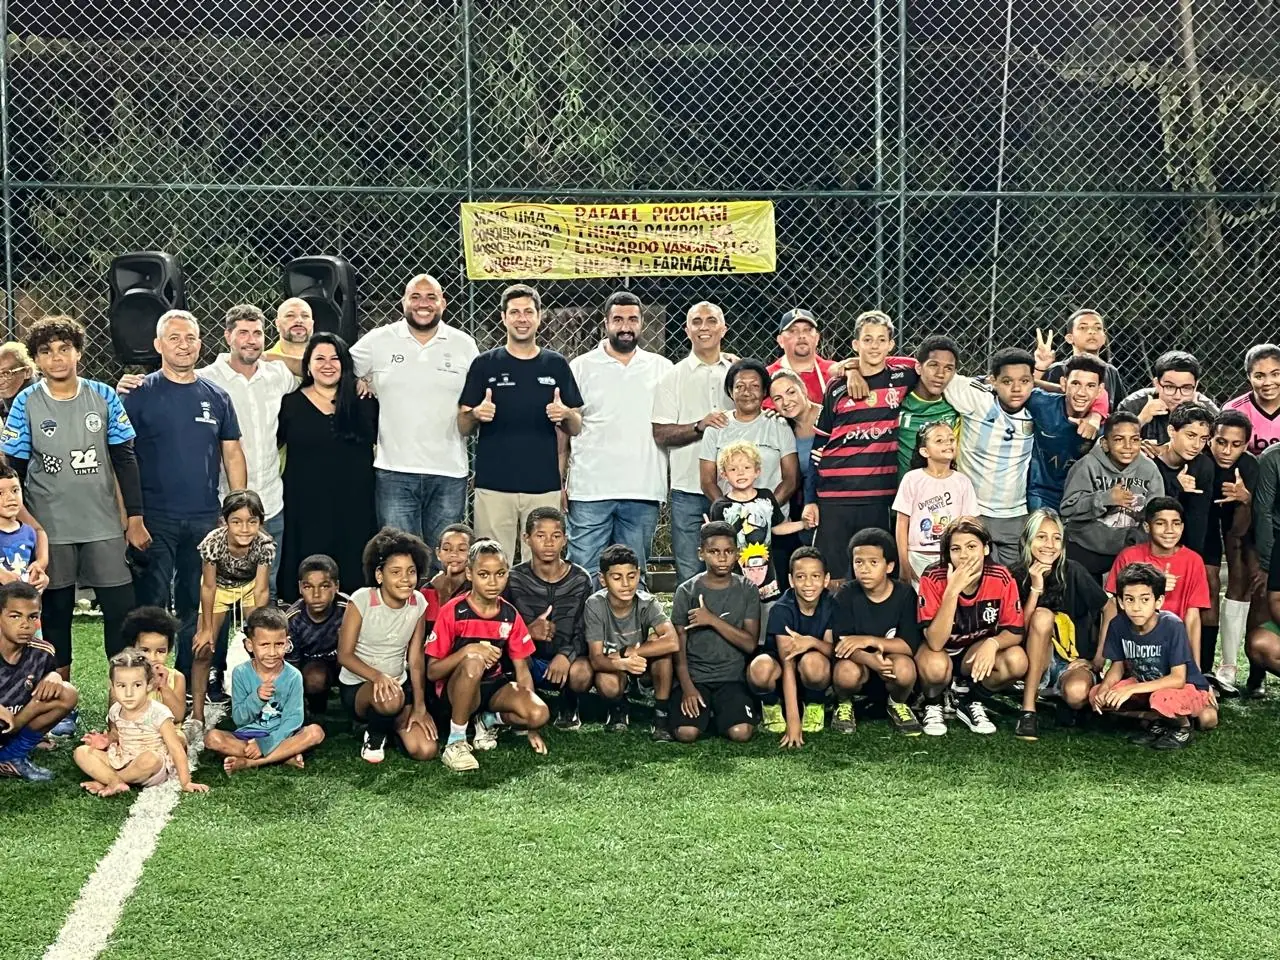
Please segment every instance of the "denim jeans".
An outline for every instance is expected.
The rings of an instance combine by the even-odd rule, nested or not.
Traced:
[[[698,556],[700,530],[703,524],[703,517],[710,512],[710,503],[704,495],[673,490],[671,494],[671,537],[677,580],[677,585],[684,582],[702,571],[705,567]]]
[[[643,581],[659,516],[659,504],[653,501],[628,500],[570,501],[569,506],[569,559],[585,568],[595,583],[597,575],[600,555],[606,547],[615,544],[622,544],[631,548],[640,560],[640,570]]]
[[[134,586],[138,604],[172,608],[180,623],[175,665],[190,680],[192,661],[192,639],[196,629],[199,606],[202,562],[197,550],[199,543],[218,523],[218,515],[209,515],[183,519],[149,516],[144,519],[152,541],[145,555],[145,566],[134,566]]]
[[[274,603],[276,599],[276,585],[281,561],[284,530],[283,510],[272,517],[268,518],[263,526],[265,530],[273,539],[276,547],[270,568],[269,577],[270,602]]]
[[[467,479],[447,477],[429,474],[414,474],[376,469],[376,506],[379,523],[383,526],[390,526],[421,536],[431,550],[433,560],[442,530],[450,524],[462,522],[465,516],[467,493]]]

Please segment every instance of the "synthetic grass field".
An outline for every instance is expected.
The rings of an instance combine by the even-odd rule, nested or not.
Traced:
[[[922,958],[1274,958],[1280,946],[1280,787],[1276,754],[1280,707],[1270,702],[1226,706],[1222,728],[1172,756],[1129,745],[1119,734],[1051,730],[1035,745],[1015,741],[1007,717],[994,737],[980,738],[955,725],[941,740],[895,738],[882,720],[864,721],[855,736],[818,735],[798,754],[784,754],[769,735],[744,746],[650,744],[637,710],[631,735],[607,735],[595,724],[571,735],[549,731],[550,756],[537,759],[524,741],[508,735],[469,778],[392,754],[379,769],[361,762],[349,732],[334,737],[299,771],[275,768],[228,779],[208,756],[196,778],[214,785],[209,795],[183,796],[103,956],[111,958],[556,958],[813,957]],[[131,796],[104,801],[82,794],[68,747],[40,757],[59,773],[48,786],[0,781],[0,953],[6,958],[39,958],[56,936],[79,890],[126,816]],[[82,718],[100,716],[105,698],[101,653],[78,627]]]

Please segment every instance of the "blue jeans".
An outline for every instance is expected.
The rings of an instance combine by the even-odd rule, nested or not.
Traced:
[[[462,522],[465,516],[467,493],[467,479],[425,474],[414,474],[376,469],[376,506],[379,523],[383,526],[390,526],[421,536],[431,550],[433,560],[443,529],[450,524]]]
[[[277,592],[276,586],[282,555],[284,527],[283,509],[275,516],[268,518],[263,526],[265,530],[274,540],[276,549],[270,566],[269,579],[269,586],[270,602],[275,603]]]
[[[710,503],[704,495],[673,490],[671,494],[671,537],[677,581],[677,585],[702,572],[704,567],[698,555],[700,530],[703,524],[703,517],[710,512]]]
[[[569,559],[585,568],[595,583],[601,553],[608,546],[621,543],[631,548],[639,558],[642,581],[645,574],[659,515],[658,502],[639,500],[605,500],[601,501],[570,501],[569,506]]]
[[[202,562],[197,550],[199,543],[218,523],[218,515],[210,515],[181,519],[150,516],[144,520],[153,540],[145,555],[147,565],[134,568],[134,585],[138,604],[172,608],[180,623],[175,665],[189,680],[192,663],[192,639],[196,628],[199,606]]]

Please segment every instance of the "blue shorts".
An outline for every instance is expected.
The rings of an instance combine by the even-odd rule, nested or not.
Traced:
[[[527,661],[533,681],[535,689],[551,691],[557,691],[562,688],[550,684],[546,679],[546,672],[552,659],[541,659],[536,656],[530,656]]]
[[[1039,691],[1057,693],[1061,679],[1073,664],[1088,664],[1084,659],[1066,660],[1057,655],[1055,651],[1050,662],[1040,680]],[[1093,675],[1093,681],[1097,683],[1097,677]]]

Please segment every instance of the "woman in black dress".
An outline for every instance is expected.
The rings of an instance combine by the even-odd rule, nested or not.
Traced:
[[[374,398],[360,399],[356,392],[356,377],[347,344],[338,336],[322,332],[311,339],[302,358],[303,377],[299,388],[282,399],[279,417],[278,446],[286,449],[284,474],[284,538],[277,588],[280,598],[290,603],[298,598],[297,573],[300,562],[311,554],[327,554],[339,564],[341,590],[348,594],[364,585],[361,563],[362,549],[377,530],[374,494],[374,448],[377,432],[378,404]]]

